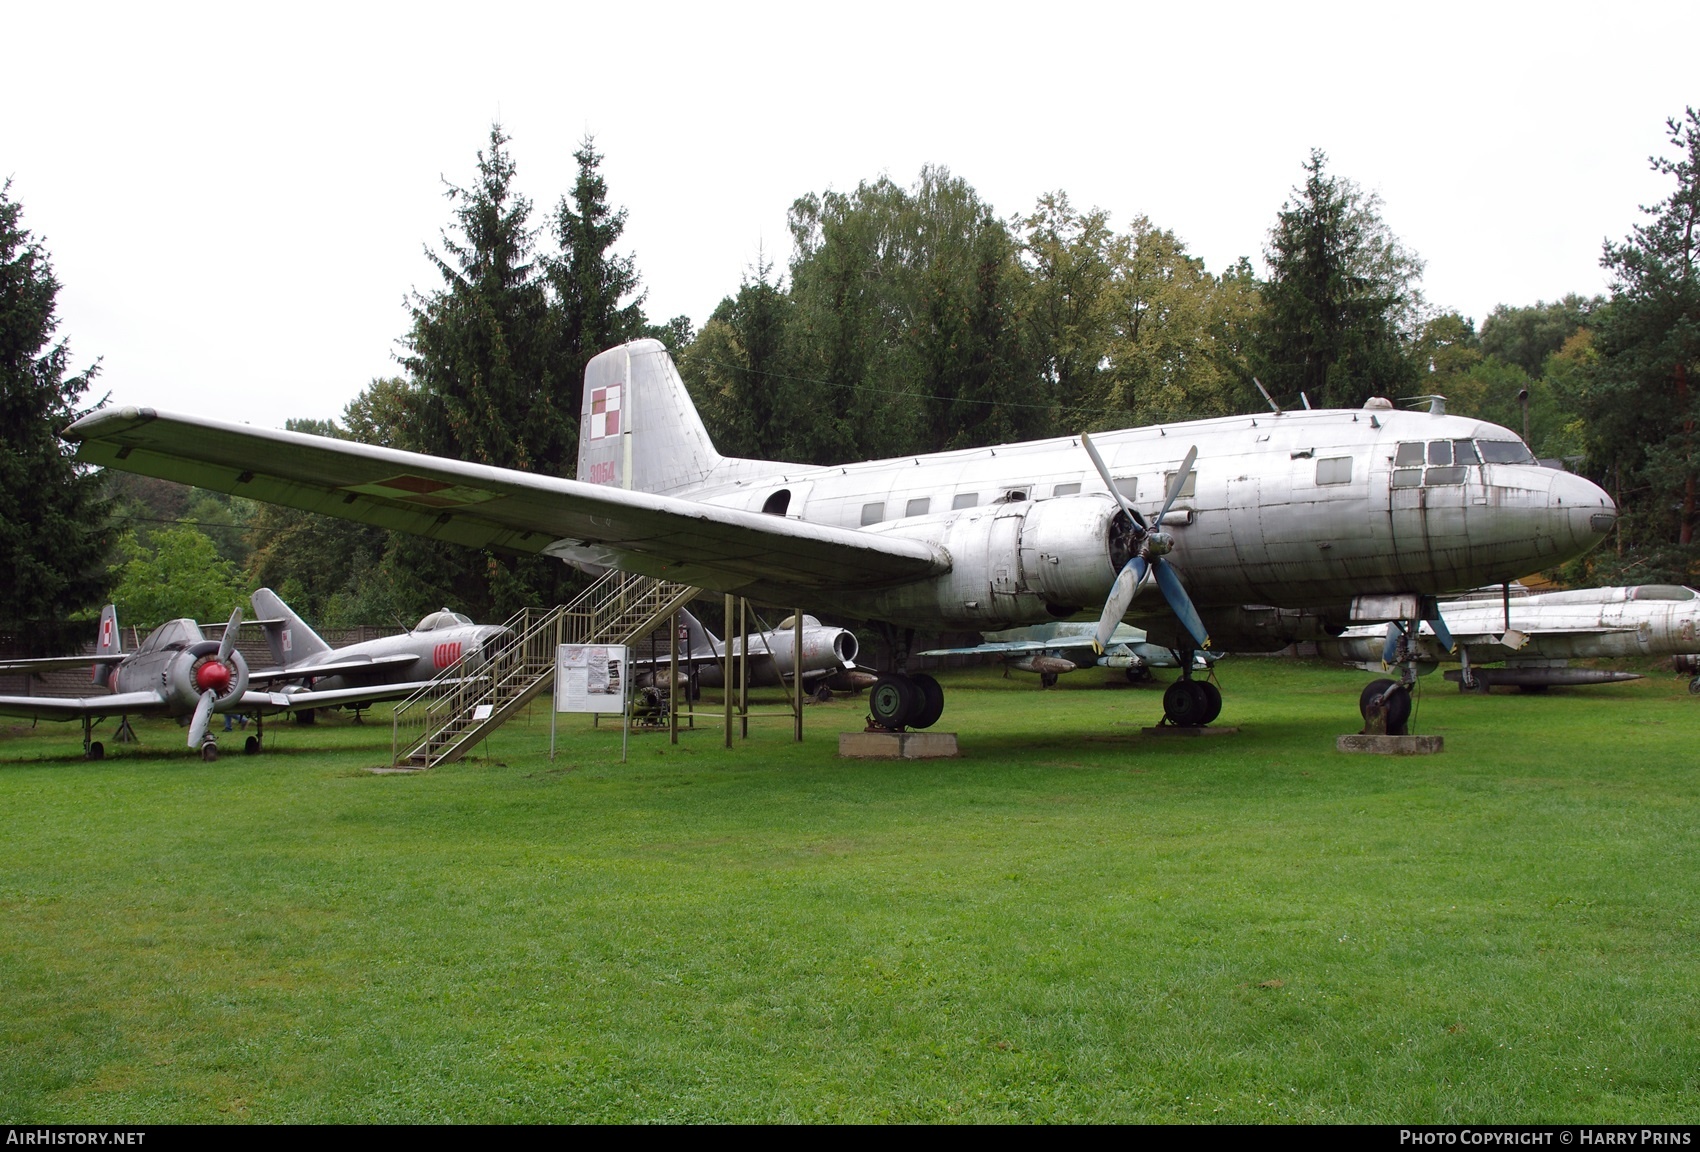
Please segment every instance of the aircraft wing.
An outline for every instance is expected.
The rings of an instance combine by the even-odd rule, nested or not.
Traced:
[[[249,683],[265,684],[283,680],[293,680],[326,677],[333,675],[375,671],[394,665],[417,663],[420,658],[417,653],[398,653],[390,655],[349,659],[293,668],[272,668],[249,672]]]
[[[442,681],[420,680],[323,691],[303,690],[292,692],[265,692],[251,690],[243,694],[243,708],[259,711],[289,711],[375,702],[403,698],[430,684],[447,684],[463,682],[476,676]]]
[[[1059,652],[1074,650],[1092,650],[1094,639],[1093,635],[1078,636],[1066,636],[1043,640],[1000,641],[983,643],[979,646],[930,650],[918,654],[926,656],[997,654],[1018,655],[1030,653]]]
[[[0,696],[0,715],[20,716],[35,719],[64,720],[115,715],[165,713],[168,709],[162,697],[154,692],[129,692],[116,694],[102,694],[81,698],[64,698],[21,696]]]
[[[109,653],[98,655],[28,658],[0,662],[0,672],[41,671],[81,667],[99,664],[117,664],[127,659],[129,654],[119,653]]]
[[[948,554],[931,544],[649,494],[320,437],[129,407],[92,412],[66,429],[63,437],[78,444],[78,460],[355,520],[468,546],[562,555],[722,592],[778,582],[803,590],[863,588],[906,583],[950,570]]]

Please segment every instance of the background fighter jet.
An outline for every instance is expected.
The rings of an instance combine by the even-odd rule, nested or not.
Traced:
[[[1170,650],[1148,642],[1144,631],[1125,624],[1116,626],[1100,653],[1096,623],[1061,622],[986,633],[982,644],[970,647],[929,650],[920,654],[927,656],[994,654],[1003,656],[1009,669],[1039,674],[1042,686],[1053,686],[1059,676],[1088,665],[1124,669],[1130,683],[1149,679],[1151,667],[1177,667],[1177,660]],[[1219,657],[1213,653],[1197,653],[1194,669],[1207,668]]]
[[[1502,600],[1499,594],[1441,603],[1441,614],[1458,648],[1449,655],[1427,623],[1403,649],[1422,672],[1431,672],[1448,660],[1463,666],[1444,675],[1466,691],[1488,692],[1493,685],[1514,685],[1525,691],[1540,692],[1551,686],[1609,683],[1640,678],[1638,673],[1567,666],[1571,659],[1634,656],[1677,656],[1700,652],[1700,593],[1682,586],[1644,585],[1527,594]],[[1402,639],[1376,627],[1354,627],[1335,639],[1318,641],[1319,654],[1375,672]],[[1504,668],[1482,668],[1489,663],[1504,663]]]
[[[1606,492],[1584,478],[1540,466],[1513,432],[1480,420],[1434,412],[1398,412],[1382,398],[1361,409],[1264,413],[1097,433],[1092,454],[1078,436],[827,467],[721,456],[661,343],[643,339],[600,354],[586,366],[576,480],[134,407],[94,411],[65,430],[81,460],[476,547],[554,556],[590,569],[614,568],[771,604],[830,603],[837,614],[892,627],[983,631],[1097,614],[1105,634],[1124,616],[1183,655],[1183,684],[1190,684],[1192,649],[1276,650],[1304,636],[1285,626],[1299,617],[1244,612],[1243,604],[1307,610],[1336,631],[1349,623],[1428,618],[1436,595],[1511,579],[1586,553],[1614,526],[1616,509]],[[896,711],[874,717],[887,728],[917,722],[923,695],[900,670],[891,674]],[[1203,688],[1164,695],[1169,718],[1192,724],[1210,705]],[[1151,584],[1162,597],[1134,597]]]
[[[332,648],[269,588],[260,588],[250,598],[277,666],[254,674],[271,681],[300,680],[282,691],[292,696],[309,687],[317,692],[391,685],[397,697],[405,695],[457,664],[468,675],[482,667],[509,631],[500,625],[480,625],[446,608],[426,616],[408,633]]]
[[[251,673],[235,645],[243,614],[236,609],[219,641],[209,640],[195,620],[174,619],[153,630],[134,653],[124,654],[114,606],[103,609],[95,655],[0,662],[0,671],[34,671],[93,663],[95,685],[109,690],[80,698],[0,696],[0,714],[51,720],[82,720],[85,757],[100,760],[105,746],[91,738],[94,721],[110,716],[159,715],[190,719],[187,746],[209,761],[217,758],[217,743],[209,724],[214,714],[238,712],[262,719],[266,713],[358,703],[404,695],[418,685],[388,685],[288,692],[250,691],[249,684],[300,675],[293,672]],[[263,750],[263,729],[246,739],[244,750],[252,755]]]
[[[844,628],[822,625],[814,616],[803,615],[802,677],[822,699],[834,691],[855,691],[872,686],[877,677],[856,667],[858,644],[854,633]],[[782,686],[790,681],[794,662],[794,617],[786,617],[774,629],[761,629],[733,639],[731,649],[735,670],[742,652],[748,649],[750,685],[756,687]],[[704,687],[721,687],[725,646],[691,612],[680,610],[680,668],[691,665],[693,682]],[[664,669],[668,656],[646,657],[634,663]],[[644,674],[653,681],[655,671]]]

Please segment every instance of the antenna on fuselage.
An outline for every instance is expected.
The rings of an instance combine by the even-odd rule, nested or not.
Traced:
[[[1282,411],[1269,392],[1254,375],[1254,383],[1258,390],[1266,401],[1273,412],[1278,416],[1282,414]]]
[[[1421,404],[1426,401],[1429,405],[1429,415],[1445,415],[1445,396],[1437,394],[1426,394],[1402,398],[1402,402],[1413,405]]]
[[[1301,400],[1305,410],[1312,410],[1312,406],[1305,392],[1301,391]]]

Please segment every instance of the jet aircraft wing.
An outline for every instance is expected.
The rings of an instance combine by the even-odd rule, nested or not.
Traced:
[[[361,657],[291,668],[272,668],[249,672],[250,684],[265,684],[280,681],[321,678],[333,675],[372,671],[395,665],[416,663],[420,658],[417,653],[406,652],[388,655]]]
[[[924,656],[942,656],[957,655],[1042,653],[1051,651],[1092,650],[1094,645],[1094,635],[1088,634],[1081,636],[1060,636],[1042,640],[997,641],[969,647],[937,649],[919,653]],[[1113,641],[1112,646],[1120,646]]]
[[[444,680],[424,680],[330,690],[303,690],[292,692],[264,692],[251,690],[243,694],[242,705],[246,709],[262,711],[285,710],[290,711],[401,699],[431,684],[443,685],[464,682],[478,677],[467,677]]]
[[[269,430],[134,407],[92,412],[69,427],[63,436],[79,445],[78,460],[103,466],[121,461],[126,470],[466,545],[529,553],[551,552],[683,583],[730,591],[747,584],[778,579],[803,588],[839,589],[900,584],[949,571],[949,555],[932,544],[639,492],[284,431]]]
[[[37,719],[64,720],[115,715],[165,713],[169,708],[161,695],[154,691],[121,693],[105,693],[83,698],[65,698],[22,696],[0,696],[0,714]]]

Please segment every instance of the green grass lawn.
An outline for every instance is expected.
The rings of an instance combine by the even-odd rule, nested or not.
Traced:
[[[1426,679],[1413,729],[1446,737],[1442,756],[1402,759],[1336,754],[1334,736],[1355,729],[1362,676],[1298,663],[1230,658],[1219,669],[1235,734],[1195,740],[1142,735],[1160,714],[1161,687],[1105,690],[1099,672],[1076,673],[1051,692],[992,671],[950,674],[943,729],[960,732],[963,758],[947,762],[839,762],[836,733],[862,725],[863,699],[810,707],[804,745],[773,721],[728,753],[713,718],[673,748],[664,735],[636,735],[621,765],[618,731],[563,716],[560,757],[551,763],[543,710],[500,731],[476,759],[415,776],[370,775],[389,755],[388,722],[268,727],[269,754],[201,763],[169,723],[143,725],[143,742],[85,764],[74,724],[0,737],[0,1119],[7,1121],[1501,1121],[1693,1122],[1700,1118],[1700,792],[1694,779],[1700,703],[1669,673],[1621,686],[1478,698]]]

